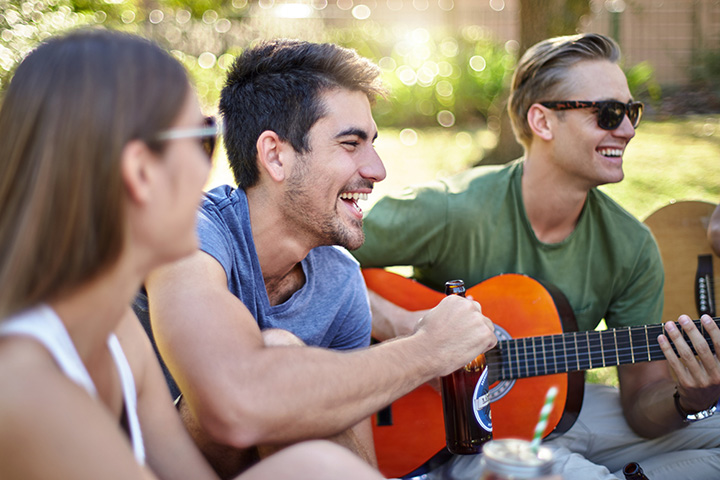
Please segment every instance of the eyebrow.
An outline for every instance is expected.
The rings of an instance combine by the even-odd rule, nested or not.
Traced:
[[[351,135],[357,136],[363,140],[367,140],[369,137],[368,133],[364,130],[359,128],[351,127],[338,133],[335,138],[339,138],[345,136],[353,136]],[[378,138],[378,133],[376,132],[372,139],[373,141]]]

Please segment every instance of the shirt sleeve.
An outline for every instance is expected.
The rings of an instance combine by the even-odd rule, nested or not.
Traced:
[[[425,266],[431,264],[437,256],[438,246],[443,242],[446,231],[445,226],[447,221],[448,203],[445,184],[436,183],[420,188],[407,188],[400,195],[383,197],[371,208],[363,222],[366,241],[360,249],[351,252],[364,268],[371,267],[383,267],[400,265]]]
[[[349,350],[367,347],[370,345],[371,335],[371,317],[369,301],[363,279],[358,269],[357,274],[353,275],[345,289],[351,293],[351,298],[345,302],[343,310],[339,316],[343,318],[338,330],[339,334],[333,338],[330,348],[341,350]]]
[[[200,249],[215,258],[222,266],[225,271],[227,278],[231,278],[231,273],[233,262],[232,246],[229,240],[231,233],[224,228],[224,223],[217,213],[207,209],[203,208],[199,210],[197,217],[197,232],[200,244]]]

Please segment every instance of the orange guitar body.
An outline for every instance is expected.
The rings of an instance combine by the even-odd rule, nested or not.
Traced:
[[[372,425],[380,471],[386,476],[399,477],[418,467],[445,446],[445,434],[440,393],[426,384],[392,404],[392,425],[384,426]],[[574,329],[574,317],[566,319],[567,307],[560,314],[555,298],[547,288],[532,278],[517,274],[507,274],[493,277],[467,290],[467,294],[482,304],[483,313],[514,338],[550,335]],[[548,389],[554,385],[559,390],[545,433],[545,437],[557,427],[559,431],[566,431],[576,418],[582,402],[583,373],[576,372],[568,374],[558,374],[517,379],[511,389],[491,405],[494,438],[531,438]],[[413,311],[433,308],[441,301],[444,295],[409,279],[381,269],[364,269],[363,273],[368,289],[404,308]]]

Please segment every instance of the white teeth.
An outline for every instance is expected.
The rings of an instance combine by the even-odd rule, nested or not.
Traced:
[[[621,157],[623,153],[623,149],[613,149],[608,148],[604,149],[599,149],[598,151],[601,155],[605,156],[614,157]]]
[[[340,194],[341,199],[358,201],[356,200],[367,200],[368,198],[368,194],[366,193],[346,193],[348,192]]]

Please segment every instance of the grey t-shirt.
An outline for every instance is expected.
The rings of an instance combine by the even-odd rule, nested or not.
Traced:
[[[357,261],[345,250],[339,247],[327,246],[314,248],[301,263],[307,282],[286,301],[278,305],[270,306],[252,235],[246,193],[242,190],[223,185],[208,192],[199,212],[197,230],[201,244],[200,248],[218,261],[226,272],[229,290],[239,298],[255,318],[261,330],[278,328],[290,331],[309,345],[340,350],[349,350],[368,346],[370,342],[371,314],[365,286]],[[137,296],[132,308],[153,340],[147,296],[143,290]],[[179,390],[164,364],[162,365],[173,397],[179,395]]]

